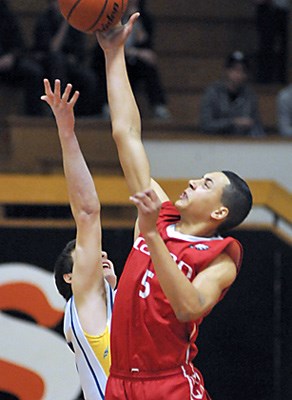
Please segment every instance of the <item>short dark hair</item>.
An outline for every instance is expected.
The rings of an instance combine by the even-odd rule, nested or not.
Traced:
[[[221,200],[223,205],[228,208],[229,212],[227,217],[222,223],[219,227],[218,231],[222,233],[232,229],[239,225],[248,215],[252,207],[252,195],[249,187],[245,181],[235,173],[230,171],[221,171],[228,179],[230,183],[224,187],[222,196]]]
[[[72,297],[72,293],[71,284],[64,281],[63,275],[67,273],[72,273],[73,263],[72,253],[75,248],[76,239],[69,241],[57,259],[54,268],[54,273],[55,281],[57,288],[59,292],[65,299],[67,301]]]

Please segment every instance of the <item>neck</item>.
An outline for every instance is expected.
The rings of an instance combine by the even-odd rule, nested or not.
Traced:
[[[233,82],[229,81],[228,80],[227,86],[229,91],[233,93],[235,93],[239,92],[240,88],[240,86],[234,84]]]
[[[176,225],[176,230],[181,233],[194,236],[205,237],[212,237],[217,235],[217,227],[216,227],[212,225],[211,227],[209,223],[207,224],[204,222],[193,223],[185,222],[181,220]]]

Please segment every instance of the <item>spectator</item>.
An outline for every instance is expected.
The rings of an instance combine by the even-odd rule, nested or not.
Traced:
[[[0,0],[0,80],[1,82],[19,86],[23,88],[25,93],[24,100],[24,113],[28,115],[41,115],[43,110],[43,105],[40,99],[42,92],[42,82],[41,69],[37,62],[31,58],[25,45],[19,23],[16,16],[10,6],[10,1]]]
[[[255,0],[256,4],[256,26],[258,34],[258,57],[257,80],[260,83],[266,83],[279,82],[285,84],[287,81],[287,68],[288,46],[288,31],[290,7],[290,0]]]
[[[127,10],[124,19],[127,20],[135,11],[139,11],[141,14],[131,34],[128,39],[126,46],[126,61],[128,74],[132,88],[136,94],[140,83],[143,83],[143,89],[147,97],[150,109],[154,118],[163,119],[168,119],[172,116],[167,106],[166,95],[159,74],[157,62],[157,55],[153,49],[153,42],[154,26],[152,17],[145,9],[145,0],[129,0]],[[99,105],[99,112],[107,112],[107,103],[105,71],[105,64],[103,52],[98,44],[94,48],[94,52],[92,58],[92,67],[98,72],[99,82],[99,93],[101,101]]]
[[[203,132],[215,134],[227,134],[253,136],[262,136],[264,133],[259,114],[257,96],[247,82],[249,67],[247,57],[240,51],[235,51],[228,56],[225,65],[225,76],[220,80],[211,84],[205,91],[202,97],[200,112],[200,126]]]
[[[82,93],[75,109],[76,116],[88,116],[96,114],[97,102],[97,86],[95,74],[87,64],[86,61],[87,50],[86,43],[86,35],[70,26],[60,13],[57,0],[48,0],[48,6],[40,15],[36,22],[34,33],[34,42],[33,49],[36,59],[40,62],[43,67],[43,77],[47,77],[52,82],[59,78],[63,82],[70,82],[76,89]]]
[[[291,84],[279,91],[277,98],[277,116],[278,128],[280,135],[290,137],[292,137],[292,84]]]

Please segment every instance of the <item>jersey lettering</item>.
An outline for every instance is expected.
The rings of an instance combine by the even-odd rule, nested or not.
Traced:
[[[149,281],[147,281],[148,278],[151,279],[154,277],[154,273],[152,271],[148,270],[147,270],[144,275],[140,284],[144,286],[144,290],[142,291],[141,289],[139,292],[139,296],[145,299],[145,298],[149,296],[150,292],[150,285]]]
[[[178,260],[178,257],[174,254],[170,252],[170,254],[172,258],[177,264],[179,269],[183,272],[185,276],[189,279],[192,277],[193,270],[191,266],[190,266],[182,260]],[[144,254],[150,256],[150,253],[143,237],[138,237],[135,242],[133,247]],[[142,280],[142,284],[143,284],[143,280],[145,276],[144,276]]]
[[[143,238],[142,237],[138,237],[136,241],[135,241],[133,246],[136,250],[140,251],[145,254],[149,256],[150,256],[150,252],[148,251],[148,247],[145,242]]]

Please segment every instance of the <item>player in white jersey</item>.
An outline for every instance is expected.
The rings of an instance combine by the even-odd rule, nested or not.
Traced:
[[[74,352],[82,389],[86,400],[104,400],[105,387],[111,361],[109,333],[114,294],[113,290],[116,284],[116,277],[113,266],[106,253],[102,252],[101,241],[100,203],[93,180],[81,151],[74,131],[75,127],[74,107],[79,96],[79,92],[75,91],[71,97],[72,85],[68,83],[65,90],[61,95],[60,81],[56,79],[53,91],[48,80],[44,79],[45,94],[41,99],[48,103],[52,110],[56,120],[63,158],[63,163],[71,209],[76,225],[76,239],[68,243],[58,258],[55,267],[55,277],[56,285],[60,293],[67,300],[64,323],[64,332],[68,343]]]
[[[83,392],[86,399],[104,399],[105,389],[110,367],[110,339],[109,335],[114,295],[113,291],[110,285],[106,283],[107,320],[107,326],[104,334],[96,336],[87,334],[81,326],[73,295],[69,300],[66,305],[64,321],[64,331],[67,342],[73,350],[75,354],[76,363]],[[98,312],[94,318],[99,318]]]

